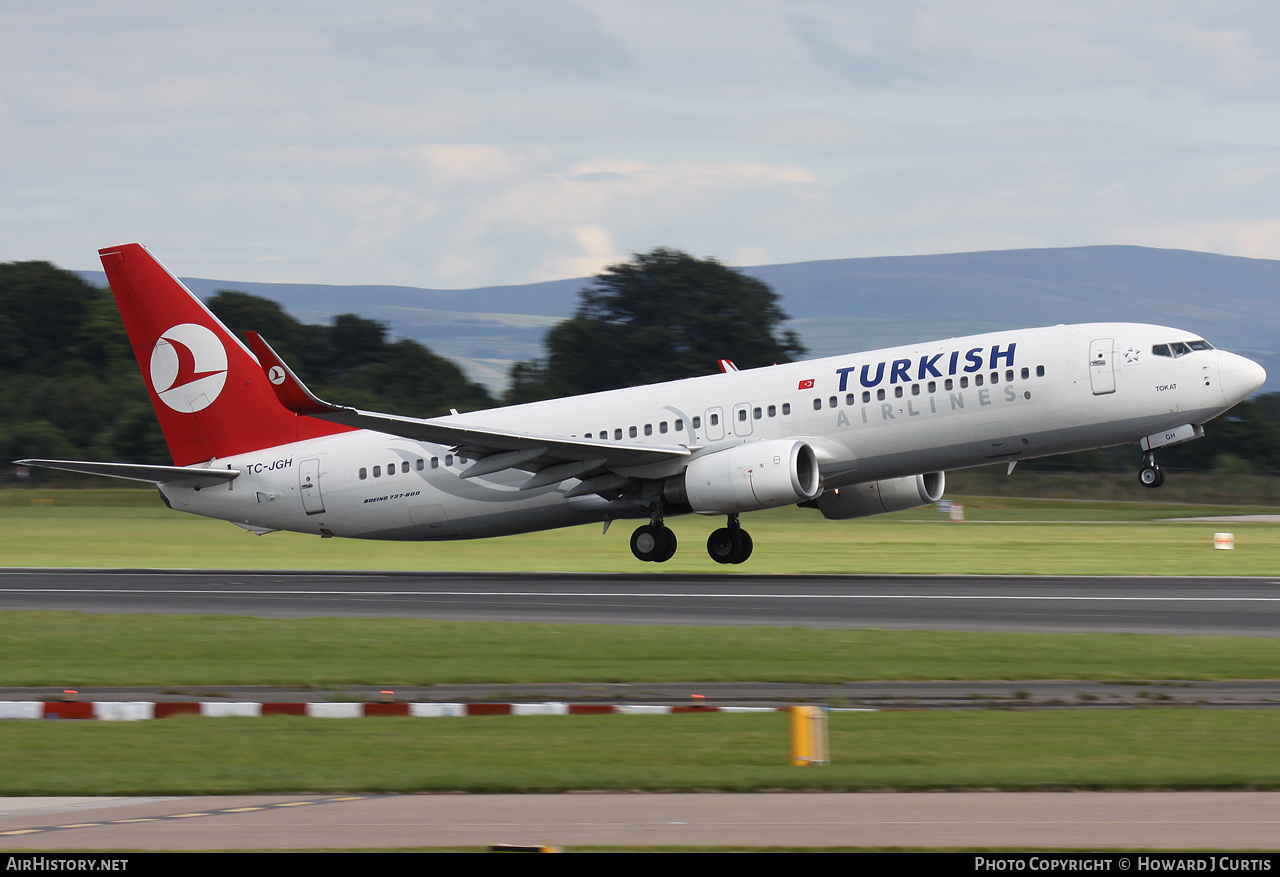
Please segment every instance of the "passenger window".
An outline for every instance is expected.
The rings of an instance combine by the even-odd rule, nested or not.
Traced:
[[[435,469],[439,468],[439,457],[431,457],[431,468]]]
[[[367,469],[363,467],[359,469],[359,480],[366,480],[368,476]]]
[[[637,437],[638,433],[636,426],[629,426],[629,437],[633,438]]]
[[[784,403],[782,407],[782,414],[787,417],[791,412],[791,407],[789,403]]]
[[[692,428],[696,430],[701,428],[701,416],[694,416],[691,421]]]
[[[373,466],[373,478],[377,478],[381,476],[381,466]]]
[[[949,391],[953,389],[954,384],[952,378],[947,378],[944,382],[944,390]]]
[[[396,470],[396,465],[393,461],[393,463],[389,464],[387,468],[387,475],[390,476],[395,474]]]
[[[990,378],[990,382],[994,385],[999,383],[999,372],[992,372]]]
[[[962,376],[960,380],[959,385],[961,389],[967,388],[969,384],[969,378],[966,376]]]
[[[768,415],[771,419],[776,416],[777,412],[776,406],[770,405],[768,408]]]
[[[1038,365],[1036,371],[1037,377],[1045,377],[1045,367],[1042,365]]]
[[[913,384],[911,390],[911,394],[914,396],[918,396],[920,393],[920,384]]]
[[[420,458],[416,460],[415,467],[417,471],[424,471],[425,465],[424,459]]]
[[[847,394],[845,404],[849,406],[856,404],[856,394],[852,393]]]
[[[621,440],[622,436],[622,432],[621,428],[615,428],[614,433],[614,440]]]
[[[668,424],[665,420],[659,423],[659,432],[662,434],[666,434],[668,431]]]
[[[931,394],[935,393],[937,389],[936,381],[929,381],[927,387],[927,393]]]
[[[983,386],[984,382],[984,378],[982,374],[976,374],[974,377],[974,382],[975,386]]]
[[[877,399],[880,401],[884,401],[886,397],[885,389],[881,388],[877,390]]]
[[[904,394],[903,387],[900,385],[895,386],[894,391],[895,398],[902,398]]]
[[[682,432],[684,424],[682,419],[676,419],[674,423],[674,427],[676,432]]]
[[[402,474],[410,472],[410,465],[408,461],[403,461],[401,465],[401,470]]]
[[[829,408],[835,408],[838,404],[838,400],[836,396],[830,396],[828,402]]]
[[[747,419],[747,413],[746,409],[739,409],[737,412],[737,419],[741,422],[745,422]]]
[[[1007,369],[1005,374],[1005,378],[1006,382],[1012,382],[1014,379],[1014,371],[1011,369]]]
[[[755,407],[753,410],[753,419],[757,420],[762,419],[763,413],[761,407]]]
[[[820,411],[822,407],[821,399],[815,398],[813,401],[813,409],[816,411]]]
[[[644,424],[644,436],[651,436],[653,433],[653,429],[652,424]]]
[[[445,466],[450,468],[453,464],[453,455],[446,455],[445,460]]]
[[[1021,378],[1024,380],[1029,379],[1030,375],[1030,369],[1024,366],[1021,370]]]
[[[862,398],[862,403],[869,403],[871,400],[871,395],[870,391],[863,391]]]

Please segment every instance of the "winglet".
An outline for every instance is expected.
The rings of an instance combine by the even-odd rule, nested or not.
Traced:
[[[733,361],[726,359],[719,359],[718,362],[721,373],[726,373],[739,371],[739,369]]]
[[[314,416],[341,412],[343,408],[320,400],[304,385],[281,359],[258,332],[248,331],[246,335],[250,347],[257,358],[277,398],[284,407],[297,414]]]

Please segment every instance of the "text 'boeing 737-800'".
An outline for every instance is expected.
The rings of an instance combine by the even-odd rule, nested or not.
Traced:
[[[738,522],[744,512],[798,504],[837,521],[918,507],[941,499],[946,471],[1135,442],[1142,446],[1141,483],[1156,488],[1165,479],[1154,458],[1159,447],[1203,436],[1203,425],[1255,392],[1265,381],[1265,371],[1250,359],[1214,348],[1191,331],[1146,324],[1096,323],[1000,332],[746,370],[723,364],[721,374],[427,419],[359,410],[323,401],[309,391],[263,339],[250,332],[248,349],[141,245],[129,244],[99,252],[175,465],[171,466],[28,459],[23,464],[154,482],[170,508],[233,522],[256,533],[287,530],[332,537],[422,541],[490,537],[620,519],[648,519],[631,537],[631,550],[640,561],[667,561],[677,548],[664,516],[694,512],[728,519],[707,541],[708,554],[719,563],[741,563],[751,554],[752,540]]]

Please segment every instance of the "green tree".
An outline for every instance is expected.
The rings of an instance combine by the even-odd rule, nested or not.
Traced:
[[[718,359],[731,359],[742,369],[790,361],[806,352],[796,333],[781,328],[787,317],[778,305],[777,296],[767,285],[712,259],[702,260],[672,249],[659,248],[607,269],[580,293],[580,303],[572,318],[555,326],[547,335],[545,359],[514,364],[510,373],[512,384],[506,401],[517,402],[671,380],[710,373]]]

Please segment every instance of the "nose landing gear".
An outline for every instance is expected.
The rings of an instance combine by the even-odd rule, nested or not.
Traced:
[[[1165,482],[1165,473],[1159,468],[1151,451],[1144,454],[1139,473],[1139,481],[1145,487],[1154,489],[1159,487]]]

